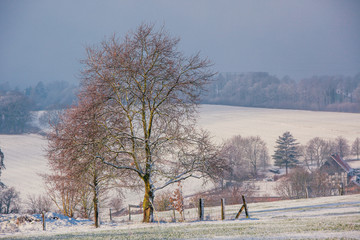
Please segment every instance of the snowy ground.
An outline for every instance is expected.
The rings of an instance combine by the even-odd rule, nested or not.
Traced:
[[[26,238],[33,239],[360,239],[360,195],[351,195],[321,198],[281,201],[270,203],[248,203],[250,218],[248,219],[242,214],[239,220],[234,220],[235,215],[239,209],[240,205],[226,206],[226,220],[194,221],[190,221],[179,223],[160,223],[144,224],[137,222],[122,222],[117,219],[113,222],[103,222],[99,229],[94,229],[91,222],[84,220],[78,220],[70,219],[53,214],[48,215],[46,231],[42,231],[42,222],[34,222],[17,226],[9,216],[5,217],[0,215],[0,238],[9,239],[22,239]],[[205,215],[211,212],[220,211],[219,207],[205,209]],[[170,214],[166,213],[157,213],[158,218]],[[196,212],[196,209],[186,210]]]
[[[272,154],[274,144],[278,136],[282,135],[286,131],[290,131],[294,137],[298,139],[301,144],[305,144],[310,139],[314,137],[320,137],[328,139],[333,139],[341,135],[348,139],[351,144],[356,137],[360,137],[360,114],[287,110],[251,108],[224,106],[216,105],[201,105],[199,116],[199,123],[200,127],[209,130],[214,137],[219,142],[237,134],[244,136],[254,136],[259,135],[267,144],[269,149],[269,153]],[[29,134],[27,135],[0,135],[0,146],[5,155],[5,161],[6,169],[2,173],[1,179],[6,185],[15,187],[21,194],[21,197],[25,202],[28,194],[36,194],[44,192],[44,188],[42,180],[39,174],[48,172],[47,162],[44,149],[47,143],[46,139],[39,135]],[[185,194],[190,194],[195,192],[199,189],[204,189],[200,181],[195,184],[192,181],[189,185],[185,183],[184,190]],[[125,203],[137,204],[142,197],[140,193],[139,197],[132,194],[133,198]]]
[[[200,110],[200,116],[199,125],[210,132],[218,142],[238,134],[244,136],[259,136],[267,143],[270,153],[273,152],[273,148],[278,137],[286,131],[290,131],[293,135],[301,144],[305,144],[311,139],[315,137],[320,137],[328,140],[332,140],[339,136],[343,136],[352,144],[356,137],[360,137],[360,114],[354,113],[345,113],[323,112],[295,110],[266,109],[262,108],[253,108],[213,105],[201,105]]]
[[[42,136],[34,134],[27,134],[25,135],[0,135],[0,147],[5,156],[4,162],[6,169],[2,171],[1,180],[4,183],[8,186],[13,187],[21,193],[22,200],[24,199],[30,194],[38,194],[44,192],[44,186],[40,174],[48,172],[47,161],[45,155],[45,150],[47,142],[45,138]]]

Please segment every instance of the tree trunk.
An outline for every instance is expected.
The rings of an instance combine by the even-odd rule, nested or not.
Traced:
[[[94,174],[93,184],[94,184],[93,188],[94,194],[93,200],[94,210],[94,219],[95,227],[98,228],[99,226],[99,219],[98,202],[98,191],[99,185],[97,180],[97,176],[98,175]]]
[[[153,206],[153,202],[154,196],[153,187],[149,180],[146,178],[144,179],[145,187],[145,192],[143,204],[143,222],[153,222],[153,210],[154,212]]]
[[[98,203],[98,199],[96,195],[95,195],[93,200],[94,208],[94,217],[95,227],[98,228],[99,226],[99,218]]]

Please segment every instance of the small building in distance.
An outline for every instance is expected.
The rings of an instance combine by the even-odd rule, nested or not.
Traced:
[[[327,173],[329,176],[329,180],[335,192],[339,191],[343,193],[346,192],[360,191],[360,169],[351,167],[349,163],[342,159],[339,154],[334,154],[321,166],[320,170]]]

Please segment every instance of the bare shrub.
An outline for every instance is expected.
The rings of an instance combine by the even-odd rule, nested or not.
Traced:
[[[40,116],[39,121],[40,125],[45,127],[51,125],[49,126],[54,126],[58,124],[60,121],[60,116],[65,112],[62,110],[54,110],[45,112]]]
[[[301,167],[297,167],[290,172],[287,176],[279,180],[280,182],[276,189],[279,195],[285,198],[289,199],[293,199],[309,197],[316,197],[327,196],[331,195],[332,186],[330,185],[328,174],[319,170],[310,173],[306,169]]]
[[[122,198],[118,197],[113,197],[110,201],[110,203],[109,203],[111,207],[112,208],[117,212],[121,210],[123,206],[123,202]]]
[[[36,195],[32,194],[34,195],[28,195],[27,202],[27,212],[30,214],[38,214],[44,212],[50,212],[53,205],[52,201],[50,197],[46,195]]]
[[[173,192],[171,198],[170,196],[170,201],[174,209],[179,212],[179,213],[181,217],[181,221],[183,221],[185,220],[184,209],[184,198],[182,190],[182,186],[180,182],[178,184],[178,188]]]
[[[311,180],[310,187],[311,193],[310,193],[312,197],[316,197],[327,196],[331,195],[331,191],[332,187],[329,181],[329,175],[323,171],[317,170],[311,174]]]
[[[159,193],[156,197],[154,201],[154,204],[157,211],[166,211],[170,209],[171,203],[170,199],[171,193],[170,191],[164,191],[166,192]]]
[[[301,167],[297,167],[297,168],[292,169],[288,175],[282,179],[281,178],[280,183],[276,188],[277,193],[281,196],[285,198],[292,199],[304,198],[309,196],[308,189],[308,187],[311,181],[311,177],[309,173],[305,169]]]

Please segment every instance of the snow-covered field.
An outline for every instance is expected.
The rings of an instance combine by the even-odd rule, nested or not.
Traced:
[[[238,239],[244,238],[261,239],[265,237],[274,239],[285,238],[351,238],[360,239],[360,195],[338,197],[253,204],[249,204],[251,220],[231,221],[240,206],[227,206],[227,222],[215,221],[169,224],[127,224],[119,222],[115,223],[104,223],[100,229],[93,229],[91,222],[63,219],[59,221],[49,220],[46,233],[41,231],[42,227],[40,222],[25,225],[18,228],[18,233],[9,233],[9,229],[15,226],[10,224],[12,220],[1,216],[0,237],[7,237],[56,238],[57,234],[68,232],[66,236],[61,237],[76,239],[80,237],[89,238],[97,237],[102,238],[131,238],[135,239],[154,238],[217,238]],[[199,125],[210,132],[218,143],[237,134],[244,136],[254,136],[259,135],[267,144],[271,154],[276,138],[285,131],[289,131],[303,144],[313,137],[320,137],[328,139],[334,139],[338,136],[342,136],[348,139],[351,143],[356,137],[360,137],[360,114],[303,111],[251,108],[208,105],[201,105]],[[5,155],[6,170],[3,171],[1,178],[6,185],[15,187],[21,194],[21,199],[25,202],[29,194],[38,194],[44,192],[44,186],[40,174],[48,171],[45,150],[47,142],[44,137],[34,134],[25,135],[0,135],[0,146]],[[204,212],[209,219],[219,218],[219,210],[215,208],[209,208]],[[201,188],[200,182],[195,188],[193,184],[184,185],[184,193],[192,193]],[[188,210],[188,220],[196,216],[196,210]],[[157,217],[165,220],[169,217],[159,213]],[[134,220],[142,218],[134,216]]]
[[[21,198],[24,199],[31,194],[40,194],[45,191],[42,179],[39,174],[48,172],[47,162],[45,154],[45,151],[47,140],[42,136],[34,134],[27,134],[25,135],[0,135],[0,147],[5,156],[4,162],[6,169],[2,171],[1,180],[4,183],[8,186],[17,188],[15,189],[21,193]]]
[[[212,133],[214,139],[221,142],[223,140],[238,134],[245,136],[259,136],[267,143],[270,154],[272,154],[274,145],[278,137],[286,131],[290,131],[294,137],[302,144],[306,144],[311,139],[315,137],[320,137],[328,140],[332,140],[341,135],[348,140],[351,145],[356,137],[360,137],[360,114],[354,113],[314,112],[316,111],[288,110],[240,107],[213,105],[201,105],[200,110],[200,114],[199,125]]]
[[[310,139],[314,137],[320,137],[328,139],[334,139],[338,136],[342,136],[348,139],[351,144],[356,137],[360,137],[360,114],[288,110],[235,107],[215,105],[201,105],[199,115],[199,126],[209,131],[217,142],[221,141],[237,134],[244,136],[254,136],[259,135],[267,144],[271,155],[277,137],[286,131],[290,131],[294,137],[298,139],[301,144],[305,144]],[[5,155],[6,170],[3,171],[1,178],[6,185],[15,187],[21,194],[22,199],[26,201],[27,195],[44,192],[44,188],[42,180],[39,174],[44,173],[48,171],[47,162],[45,155],[45,150],[47,143],[46,139],[40,135],[30,134],[24,135],[0,135],[0,147]],[[201,183],[197,183],[195,189],[189,189],[185,184],[184,191],[188,194],[194,193],[198,188],[202,188]]]
[[[42,225],[41,221],[24,224],[16,225],[13,215],[0,219],[0,238],[19,239],[27,238],[34,239],[360,239],[360,195],[350,195],[309,199],[290,200],[268,203],[248,203],[250,218],[246,219],[243,212],[239,220],[233,220],[241,205],[226,206],[226,220],[192,221],[177,223],[162,222],[160,223],[144,224],[137,222],[122,222],[115,218],[113,222],[103,222],[99,229],[95,229],[89,220],[74,220],[51,213],[47,215],[46,231],[42,231]],[[220,216],[220,208],[205,208],[205,216],[217,212]],[[156,218],[161,219],[168,215],[172,215],[172,212],[161,212],[156,214]],[[197,209],[185,210],[196,212]]]

